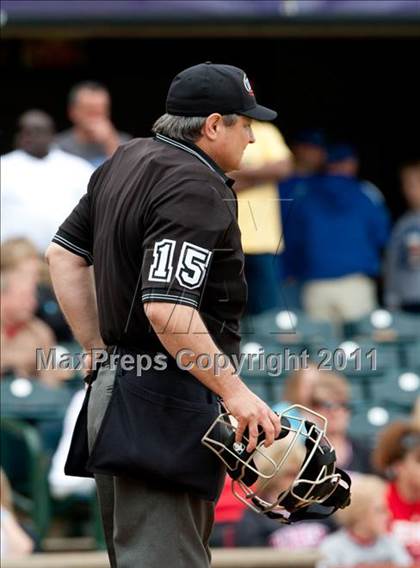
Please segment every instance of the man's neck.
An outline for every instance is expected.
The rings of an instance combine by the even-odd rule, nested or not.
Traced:
[[[205,139],[202,139],[194,143],[199,148],[216,163],[219,168],[223,171],[224,171],[220,164],[219,163],[216,155],[215,155],[211,146]]]

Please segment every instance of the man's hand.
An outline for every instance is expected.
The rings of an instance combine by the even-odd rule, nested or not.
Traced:
[[[235,394],[223,397],[223,402],[227,409],[238,422],[235,441],[240,442],[246,428],[248,428],[249,436],[249,442],[247,448],[247,452],[252,452],[256,447],[258,436],[258,429],[259,425],[265,432],[265,438],[264,447],[270,446],[279,435],[281,430],[280,418],[270,409],[268,405],[259,398],[243,384]]]
[[[236,435],[236,442],[240,441],[245,430],[248,426],[249,434],[248,451],[253,451],[256,446],[258,435],[258,426],[262,428],[265,434],[265,446],[270,446],[281,431],[280,418],[260,399],[246,386],[237,374],[233,365],[229,364],[227,368],[220,368],[216,374],[213,368],[204,369],[194,362],[199,354],[207,354],[212,362],[223,355],[213,341],[198,311],[186,306],[160,302],[151,302],[146,304],[145,312],[153,328],[166,350],[176,359],[181,350],[188,349],[192,355],[192,359],[182,362],[194,363],[188,371],[207,387],[222,398],[227,409],[238,422],[238,429]]]
[[[105,118],[91,120],[85,124],[84,128],[88,132],[91,139],[96,142],[100,144],[104,144],[111,138],[116,138],[117,134],[115,129],[113,125],[109,120]]]
[[[233,188],[235,191],[239,192],[246,189],[268,183],[275,183],[292,175],[293,171],[293,162],[289,159],[273,162],[269,162],[259,167],[252,167],[244,165],[240,170],[231,171],[227,173],[228,177],[235,180]]]
[[[105,118],[97,119],[87,122],[84,126],[85,131],[88,135],[91,141],[95,142],[103,146],[105,152],[109,157],[113,154],[119,145],[120,142],[118,133],[109,119]]]
[[[83,365],[83,371],[86,377],[93,372],[98,367],[97,355],[100,350],[105,350],[106,348],[104,344],[100,338],[95,347],[91,348],[87,348],[84,350]]]

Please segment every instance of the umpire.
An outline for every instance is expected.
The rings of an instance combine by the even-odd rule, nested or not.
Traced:
[[[111,397],[108,412],[94,445],[95,473],[109,555],[112,568],[156,568],[167,564],[174,568],[202,568],[210,565],[208,541],[213,521],[213,510],[224,476],[216,458],[207,463],[209,451],[200,444],[201,437],[218,411],[218,396],[239,423],[237,442],[247,428],[249,435],[248,451],[255,448],[259,426],[264,430],[267,447],[281,431],[277,415],[244,385],[229,358],[239,353],[239,321],[247,298],[235,193],[226,172],[238,169],[245,146],[254,141],[250,120],[273,120],[277,113],[258,104],[246,74],[236,67],[206,62],[180,72],[171,83],[166,102],[166,113],[153,124],[154,138],[136,139],[120,147],[114,155],[93,173],[86,194],[58,230],[46,254],[56,295],[76,338],[86,352],[99,347],[115,346],[120,355],[147,355],[160,363],[141,373],[119,367],[116,380],[100,373],[92,388],[88,411],[103,413]],[[135,459],[112,466],[124,445],[137,449]],[[217,370],[212,362],[224,356],[227,363]]]

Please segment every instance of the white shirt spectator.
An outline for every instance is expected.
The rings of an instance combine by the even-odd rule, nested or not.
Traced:
[[[25,237],[31,240],[37,247],[41,253],[45,251],[58,227],[76,205],[86,191],[88,182],[94,169],[89,163],[80,158],[54,148],[43,158],[36,158],[22,150],[16,150],[1,157],[1,187],[2,191],[1,240],[17,237]]]
[[[49,476],[50,489],[53,496],[61,499],[73,494],[88,495],[93,492],[95,485],[94,479],[80,477],[68,476],[64,473],[64,467],[70,447],[73,431],[80,411],[82,407],[84,398],[86,393],[85,388],[76,392],[68,406],[64,420],[63,429],[60,441],[53,458]]]
[[[399,542],[391,535],[387,534],[380,536],[370,544],[360,544],[354,540],[346,530],[341,529],[331,535],[327,536],[321,544],[319,548],[322,557],[321,561],[317,563],[316,568],[352,567],[361,564],[387,564],[389,563],[396,567],[407,567],[412,564],[410,556]]]

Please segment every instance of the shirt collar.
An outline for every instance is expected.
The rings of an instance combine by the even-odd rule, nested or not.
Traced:
[[[181,149],[193,155],[202,162],[210,169],[216,173],[228,187],[232,188],[234,181],[226,175],[213,159],[208,156],[203,150],[193,143],[182,140],[174,139],[158,133],[154,136],[158,140]]]

